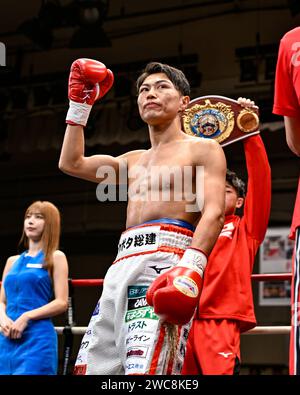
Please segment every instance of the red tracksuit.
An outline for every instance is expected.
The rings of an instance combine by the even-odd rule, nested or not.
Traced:
[[[184,367],[182,374],[233,374],[239,365],[240,355],[240,333],[254,327],[256,323],[253,301],[251,277],[255,256],[260,245],[264,238],[269,219],[271,195],[271,182],[270,169],[266,152],[260,136],[256,135],[248,138],[243,141],[245,152],[248,175],[247,193],[242,217],[235,215],[226,216],[224,226],[209,258],[208,264],[205,271],[202,291],[199,304],[199,309],[190,331]]]
[[[274,114],[300,119],[300,26],[284,34],[281,40],[279,50],[276,70],[274,103],[273,110]],[[292,328],[290,340],[290,374],[296,375],[300,375],[300,347],[299,316],[300,290],[299,284],[300,274],[300,179],[299,177],[298,190],[295,205],[291,229],[290,238],[295,240],[295,246],[292,270],[293,274],[292,285],[292,300],[291,310],[292,321],[291,319]]]

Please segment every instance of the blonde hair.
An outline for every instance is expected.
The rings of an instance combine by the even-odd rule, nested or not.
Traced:
[[[42,248],[45,256],[44,266],[52,275],[53,265],[53,255],[54,251],[58,249],[59,245],[61,226],[61,222],[60,213],[58,209],[55,205],[48,201],[35,201],[26,210],[24,218],[30,213],[34,213],[38,212],[42,214],[44,218],[45,222],[44,228],[41,239],[42,244]],[[25,248],[29,247],[28,237],[27,237],[23,228],[23,231],[19,245],[20,243],[24,244]]]

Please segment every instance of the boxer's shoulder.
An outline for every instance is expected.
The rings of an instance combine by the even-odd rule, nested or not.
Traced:
[[[215,149],[219,149],[221,148],[219,144],[216,140],[207,138],[188,136],[190,137],[187,141],[187,142],[192,150],[196,150],[197,151],[202,150]]]
[[[150,150],[143,149],[139,149],[141,150],[135,150],[126,152],[126,153],[119,156],[118,158],[123,159],[128,159],[136,157],[139,157],[146,152]]]
[[[135,150],[126,152],[126,153],[119,156],[118,157],[119,160],[127,161],[127,163],[129,166],[135,163],[140,159],[142,155],[148,152],[149,151],[145,149],[141,149],[139,150]]]
[[[189,155],[194,165],[204,165],[209,162],[214,162],[219,160],[223,160],[224,154],[222,147],[220,145],[216,140],[207,138],[199,137],[194,137],[190,140],[189,147]]]

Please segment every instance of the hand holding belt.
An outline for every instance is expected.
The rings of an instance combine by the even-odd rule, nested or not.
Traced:
[[[226,97],[210,95],[212,96],[204,96],[193,99],[189,104],[182,116],[182,124],[184,132],[197,137],[210,138],[214,139],[219,142],[222,147],[237,141],[259,133],[259,111],[257,106],[253,107],[243,107],[235,100]]]

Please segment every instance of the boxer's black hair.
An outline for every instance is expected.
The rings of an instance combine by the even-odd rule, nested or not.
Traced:
[[[240,197],[244,198],[246,193],[246,187],[244,182],[239,178],[238,177],[235,172],[231,171],[232,170],[227,169],[226,176],[226,180],[236,191],[238,195],[238,197]]]
[[[184,96],[190,96],[190,85],[186,77],[182,71],[176,68],[169,65],[157,62],[151,62],[146,65],[142,73],[138,78],[136,83],[137,93],[140,87],[148,76],[152,74],[159,73],[163,73],[167,75],[167,76],[174,85],[177,90]]]

